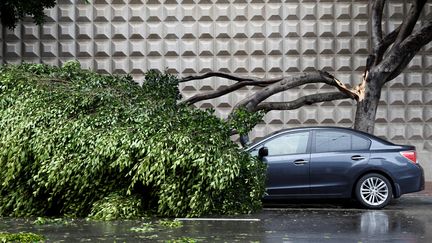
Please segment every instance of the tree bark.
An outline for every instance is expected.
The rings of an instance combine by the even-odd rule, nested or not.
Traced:
[[[255,107],[254,112],[261,110],[268,112],[274,110],[292,110],[297,109],[304,106],[322,102],[338,100],[352,98],[348,94],[337,91],[338,92],[319,93],[310,95],[302,96],[295,100],[287,102],[267,102],[261,103]]]
[[[372,134],[373,134],[374,130],[375,120],[382,89],[382,84],[379,79],[381,77],[377,76],[371,79],[366,82],[365,91],[365,98],[357,102],[357,108],[355,118],[354,129]]]

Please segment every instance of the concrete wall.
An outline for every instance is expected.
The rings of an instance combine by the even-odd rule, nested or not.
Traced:
[[[91,0],[92,4],[83,4],[81,0],[59,0],[57,7],[47,11],[49,18],[43,27],[35,26],[30,20],[26,20],[13,31],[3,28],[0,35],[0,63],[41,62],[59,65],[70,59],[78,59],[84,67],[97,70],[102,73],[132,74],[139,82],[145,70],[152,68],[168,71],[182,76],[215,70],[244,75],[271,77],[282,75],[293,75],[300,72],[321,69],[329,71],[345,83],[353,85],[359,82],[370,46],[368,19],[368,1],[337,1],[289,0],[283,1],[265,0],[190,0],[186,1],[124,0]],[[398,143],[411,144],[417,146],[421,163],[425,166],[428,180],[432,180],[432,45],[428,44],[412,61],[406,71],[384,89],[376,126],[376,134]],[[258,138],[281,128],[316,124],[352,126],[355,109],[350,100],[320,104],[288,112],[272,112],[265,116],[265,123],[258,125],[251,136]],[[254,90],[242,89],[238,93],[198,104],[199,107],[216,107],[219,115],[226,116],[234,104]],[[383,27],[386,32],[393,29],[400,23],[408,9],[403,1],[394,0],[388,5],[385,12],[386,20]],[[198,92],[213,90],[231,82],[224,80],[211,79],[204,82],[193,82],[181,86],[184,96],[188,97]],[[300,89],[296,89],[276,96],[271,100],[291,100],[301,95],[330,90],[322,85],[308,85]],[[432,2],[426,4],[423,18],[432,16]]]

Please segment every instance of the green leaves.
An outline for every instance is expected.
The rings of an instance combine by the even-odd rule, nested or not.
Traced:
[[[243,151],[230,140],[231,125],[216,117],[211,112],[177,105],[180,94],[178,90],[178,79],[174,76],[153,71],[147,73],[141,87],[128,76],[105,76],[81,69],[79,63],[72,61],[59,68],[40,64],[7,65],[0,68],[0,169],[2,173],[0,180],[0,215],[19,216],[66,215],[87,217],[104,220],[139,217],[146,209],[164,216],[197,216],[211,214],[228,214],[245,213],[258,209],[264,190],[264,165]]]
[[[167,228],[179,228],[183,226],[183,223],[181,221],[177,220],[159,220],[159,225],[160,225]]]
[[[40,242],[44,242],[45,238],[44,236],[38,234],[27,232],[14,233],[0,232],[0,242],[18,242],[27,243]]]
[[[89,218],[95,220],[104,220],[127,219],[133,219],[138,218],[143,215],[143,210],[142,199],[136,196],[127,196],[123,193],[115,192],[100,200],[94,203],[90,213]]]
[[[246,109],[247,108],[241,107],[236,110],[233,113],[229,122],[231,127],[233,127],[240,135],[244,135],[246,134],[253,129],[253,127],[261,121],[265,114],[265,113],[261,111],[255,112],[250,112]]]
[[[32,1],[22,0],[2,0],[0,3],[0,21],[2,25],[11,29],[15,28],[18,22],[28,15],[33,17],[34,22],[39,25],[45,22],[45,16],[44,9],[51,8],[55,6],[56,2],[55,0],[36,0]]]

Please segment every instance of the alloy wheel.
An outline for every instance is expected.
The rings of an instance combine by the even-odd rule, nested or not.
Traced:
[[[386,182],[380,178],[378,177],[371,177],[363,181],[363,182],[360,187],[360,194],[362,199],[368,204],[374,206],[378,206],[386,202],[386,201],[389,196],[389,189]]]

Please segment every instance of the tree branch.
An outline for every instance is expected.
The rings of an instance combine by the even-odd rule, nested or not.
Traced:
[[[192,76],[190,76],[186,77],[179,80],[179,83],[182,83],[195,80],[200,80],[212,77],[218,77],[227,79],[240,82],[247,81],[263,82],[264,81],[272,82],[272,81],[276,82],[281,80],[283,79],[282,77],[271,79],[264,79],[258,78],[244,77],[225,73],[221,72],[209,72],[202,75]]]
[[[329,73],[321,71],[311,73],[307,73],[302,75],[284,78],[283,80],[270,85],[241,101],[234,107],[233,111],[240,107],[245,107],[247,110],[252,111],[256,109],[256,106],[269,97],[280,92],[296,87],[307,84],[316,83],[324,83],[338,88],[342,92],[354,99],[358,99],[358,94],[354,91],[348,88],[342,83]]]
[[[411,34],[414,28],[422,10],[427,0],[413,0],[408,16],[405,19],[401,25],[401,28],[395,42],[394,46],[399,44],[400,43],[407,37]]]
[[[255,86],[266,87],[278,83],[283,83],[283,86],[287,86],[284,90],[310,83],[325,83],[337,87],[342,92],[347,94],[354,99],[358,99],[359,95],[357,90],[352,90],[346,87],[343,83],[327,72],[319,71],[314,73],[306,74],[302,76],[292,77],[281,77],[267,80],[259,78],[241,77],[219,72],[212,72],[197,76],[190,76],[182,79],[180,82],[185,82],[193,80],[199,80],[211,77],[220,77],[232,80],[238,81],[238,82],[222,89],[202,94],[198,94],[181,102],[181,103],[190,105],[200,101],[216,98],[234,91],[246,86]],[[271,91],[269,95],[276,94]],[[275,93],[284,91],[280,90]]]
[[[385,53],[389,47],[393,44],[393,48],[394,47],[401,43],[405,38],[411,34],[425,4],[426,0],[415,0],[412,5],[410,9],[409,14],[402,23],[401,25],[400,25],[386,36],[377,44],[375,44],[374,53],[375,57],[375,66],[381,63],[383,59]]]
[[[246,86],[259,86],[264,87],[274,83],[280,81],[279,79],[272,79],[270,80],[256,81],[252,80],[240,81],[234,84],[219,90],[214,91],[202,94],[198,94],[192,97],[181,102],[182,104],[186,104],[190,105],[200,101],[205,100],[216,98],[224,95],[239,89]]]
[[[328,72],[322,71],[307,73],[297,76],[278,78],[268,80],[255,78],[244,77],[240,77],[228,74],[216,72],[207,73],[199,76],[192,76],[182,79],[182,82],[197,80],[213,77],[221,77],[237,81],[239,82],[219,90],[203,94],[196,95],[180,103],[191,105],[199,101],[215,98],[232,92],[242,87],[251,85],[258,86],[264,86],[264,88],[249,96],[238,103],[233,109],[231,113],[235,112],[238,108],[243,107],[252,112],[259,110],[285,109],[289,110],[298,108],[304,105],[311,104],[319,102],[350,98],[358,100],[364,96],[364,82],[354,89],[350,89]],[[261,104],[262,101],[273,95],[286,90],[307,84],[313,83],[322,83],[336,87],[340,91],[320,94],[309,95],[290,102],[281,102]],[[227,118],[230,119],[231,115]]]
[[[292,101],[286,102],[268,102],[262,103],[256,106],[254,111],[262,110],[266,112],[273,110],[290,110],[297,109],[303,106],[321,102],[337,100],[346,99],[351,97],[345,93],[339,92],[330,92],[326,93],[308,95],[304,96]]]
[[[399,27],[395,29],[391,32],[385,36],[379,44],[375,46],[374,50],[375,58],[375,65],[378,65],[382,60],[385,53],[390,46],[390,45],[394,43],[398,35],[401,28],[401,26],[397,26]]]
[[[423,24],[416,32],[412,34],[408,37],[401,43],[395,47],[393,47],[391,51],[383,61],[376,69],[377,72],[388,73],[387,78],[383,80],[383,84],[393,79],[399,75],[409,63],[418,51],[432,40],[432,18]]]
[[[373,46],[378,46],[382,41],[382,16],[385,3],[386,0],[375,0],[372,5],[372,40]]]

